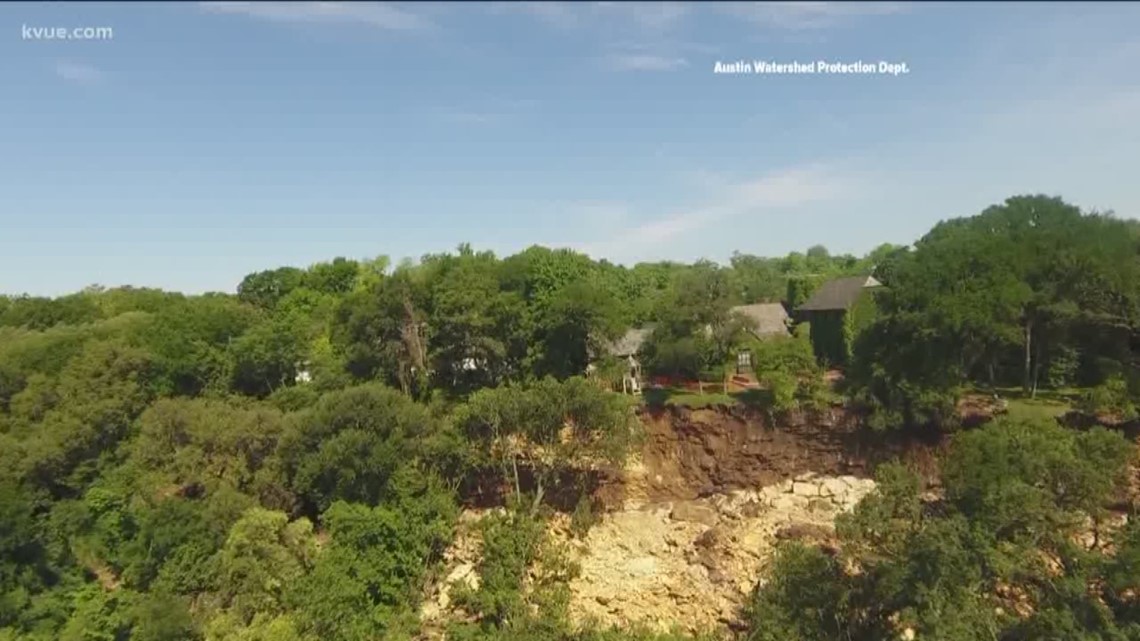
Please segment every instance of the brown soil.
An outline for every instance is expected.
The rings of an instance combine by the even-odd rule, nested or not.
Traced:
[[[602,481],[598,493],[604,504],[613,508],[629,500],[648,503],[689,499],[773,484],[806,472],[823,475],[869,477],[878,463],[897,457],[903,457],[931,480],[936,476],[934,456],[942,444],[901,436],[877,437],[859,429],[859,417],[847,409],[838,407],[814,414],[802,413],[782,418],[776,426],[764,413],[741,407],[716,407],[692,410],[680,407],[641,411],[646,436],[632,470]]]
[[[874,486],[868,479],[877,463],[901,456],[931,479],[937,471],[931,461],[941,445],[896,435],[877,438],[858,428],[860,416],[840,406],[815,414],[798,414],[775,421],[762,412],[736,406],[692,410],[675,406],[640,412],[646,439],[624,468],[593,476],[589,482],[604,511],[584,541],[570,535],[570,517],[564,513],[553,518],[551,534],[581,567],[581,573],[571,584],[571,612],[577,621],[595,620],[603,624],[641,623],[664,628],[676,624],[691,630],[731,628],[739,622],[739,608],[758,579],[777,541],[795,537],[830,549],[834,516],[849,509]],[[471,533],[460,534],[451,548],[440,583],[429,588],[422,615],[430,627],[450,618],[450,584],[471,582],[479,554]],[[474,523],[485,508],[466,512]]]
[[[881,461],[901,458],[927,478],[929,496],[937,496],[935,459],[946,442],[940,439],[924,441],[908,434],[875,435],[859,428],[860,416],[843,407],[834,407],[825,412],[784,417],[777,422],[760,412],[740,407],[685,408],[668,407],[640,412],[646,439],[624,469],[590,479],[597,497],[606,509],[584,540],[571,535],[570,516],[557,514],[551,522],[551,535],[580,567],[581,572],[571,583],[570,610],[576,621],[613,625],[644,624],[661,629],[677,625],[690,631],[734,629],[740,622],[740,609],[780,541],[796,538],[834,552],[833,519],[850,509],[874,487],[867,479]],[[436,630],[450,617],[450,585],[474,583],[479,551],[471,535],[462,526],[445,563],[444,579],[429,589],[422,614],[427,627]],[[961,405],[962,416],[992,417],[993,409],[982,399]],[[482,510],[466,512],[464,522],[476,523]],[[1140,487],[1140,472],[1133,475]]]

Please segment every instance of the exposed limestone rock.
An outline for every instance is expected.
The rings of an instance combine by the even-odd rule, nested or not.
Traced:
[[[571,612],[578,621],[593,618],[605,625],[639,623],[663,630],[677,624],[690,631],[713,628],[731,628],[739,622],[739,611],[754,586],[774,546],[781,540],[793,538],[835,552],[833,517],[853,506],[874,487],[873,481],[853,478],[812,477],[795,483],[813,488],[815,492],[789,493],[791,482],[754,490],[741,490],[678,504],[605,514],[586,537],[586,549],[575,557],[581,568],[580,576],[571,583]],[[823,487],[831,488],[829,497]]]
[[[831,537],[832,530],[828,527],[813,523],[795,523],[790,525],[782,527],[776,531],[775,536],[778,540],[817,541],[825,541]]]
[[[820,487],[817,483],[809,481],[796,481],[793,483],[792,490],[793,494],[797,496],[810,497],[816,497],[820,496]]]
[[[557,515],[551,521],[550,536],[580,567],[580,575],[570,583],[572,616],[581,622],[592,618],[604,626],[638,623],[662,630],[678,625],[690,631],[737,628],[742,606],[759,579],[773,549],[782,540],[796,540],[821,547],[829,553],[835,553],[834,517],[848,510],[875,487],[873,481],[851,477],[818,476],[754,489],[737,490],[691,501],[655,503],[628,502],[622,510],[603,514],[583,541],[572,536],[569,515]],[[461,517],[457,537],[445,556],[445,567],[436,586],[425,597],[420,616],[428,627],[440,630],[452,613],[454,589],[462,585],[478,587],[476,569],[481,548],[475,525],[487,512],[467,511]]]
[[[841,478],[827,478],[820,482],[820,492],[821,496],[830,497],[841,496],[849,490],[850,485]]]
[[[696,523],[702,524],[711,527],[717,524],[718,518],[718,512],[713,506],[705,505],[694,502],[682,502],[675,505],[670,514],[670,518],[677,521]]]
[[[824,514],[833,513],[836,507],[835,503],[824,498],[814,498],[809,500],[807,508],[812,512]]]

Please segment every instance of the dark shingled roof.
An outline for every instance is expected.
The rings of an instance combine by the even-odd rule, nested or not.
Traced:
[[[846,310],[854,304],[865,288],[880,287],[881,283],[869,276],[856,276],[836,279],[823,283],[820,287],[797,311],[821,311]]]
[[[789,317],[783,305],[779,303],[760,303],[733,307],[731,312],[742,314],[757,324],[754,330],[755,336],[762,337],[776,335],[786,335],[790,334],[787,323]]]

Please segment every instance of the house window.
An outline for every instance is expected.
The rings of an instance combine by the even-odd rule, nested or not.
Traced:
[[[751,367],[751,352],[748,350],[743,350],[737,353],[737,366],[742,368]]]

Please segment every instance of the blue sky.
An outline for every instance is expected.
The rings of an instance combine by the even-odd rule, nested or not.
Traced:
[[[0,21],[0,291],[58,295],[93,283],[229,291],[250,271],[349,256],[414,257],[468,243],[506,255],[532,244],[573,247],[613,261],[727,259],[733,251],[777,256],[821,242],[835,252],[864,252],[882,242],[910,243],[941,218],[972,214],[1015,193],[1042,192],[1128,217],[1140,216],[1140,30],[1140,4],[739,3],[735,4],[604,3],[237,3],[3,4]],[[739,60],[907,62],[907,75],[720,75],[714,64]],[[113,27],[111,41],[27,40],[23,27]]]

